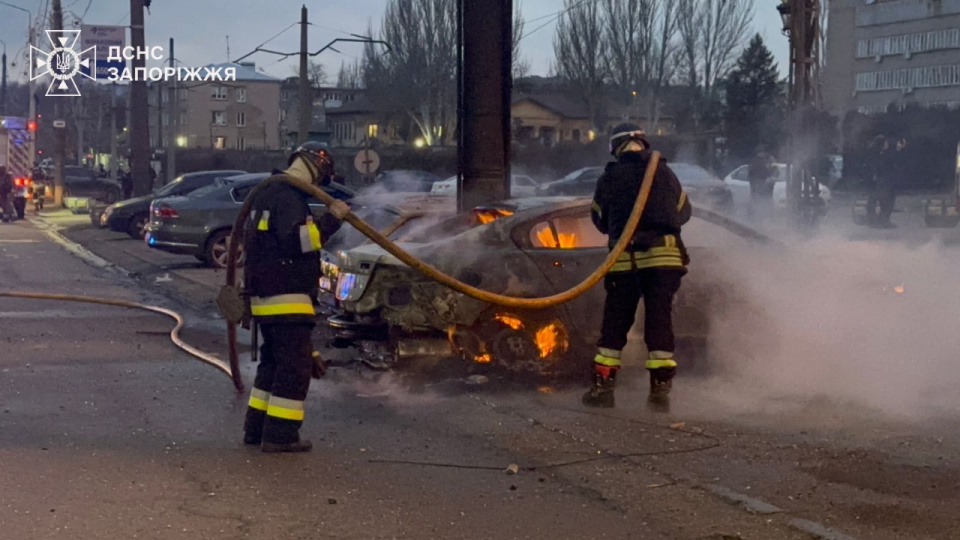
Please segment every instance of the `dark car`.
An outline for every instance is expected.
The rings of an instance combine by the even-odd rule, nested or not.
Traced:
[[[441,181],[441,178],[435,175],[424,171],[408,170],[388,170],[380,173],[376,178],[374,185],[364,190],[373,193],[385,191],[390,192],[430,192],[435,182]]]
[[[556,181],[541,185],[537,190],[537,195],[544,196],[593,196],[596,186],[598,180],[604,171],[604,167],[588,167],[574,171],[563,178]]]
[[[117,183],[108,179],[98,177],[96,171],[84,167],[74,166],[64,166],[63,197],[88,198],[105,202],[111,204],[119,200],[122,195],[122,189]]]
[[[270,176],[270,173],[254,173],[224,178],[218,178],[213,183],[198,189],[185,196],[154,199],[150,206],[151,220],[146,229],[145,242],[152,248],[178,254],[192,255],[202,262],[216,268],[224,268],[226,264],[229,236],[245,198],[258,183]],[[349,200],[354,196],[354,192],[341,184],[333,183],[323,189],[338,200]],[[309,205],[315,216],[319,217],[326,212],[326,207],[314,199]]]
[[[136,239],[143,238],[145,228],[150,219],[150,205],[153,199],[186,195],[195,190],[210,184],[217,178],[246,174],[246,171],[234,170],[220,170],[218,171],[202,171],[183,174],[150,195],[124,200],[108,206],[103,212],[100,219],[103,225],[116,232],[124,232]]]
[[[669,166],[678,177],[682,186],[692,203],[704,205],[720,209],[729,209],[733,207],[733,193],[726,183],[702,167],[691,164],[670,162]]]
[[[400,262],[377,245],[365,244],[342,252],[336,295],[345,313],[327,319],[341,340],[360,335],[379,338],[396,361],[410,350],[461,357],[471,362],[495,365],[514,371],[578,371],[598,338],[604,295],[602,282],[571,302],[541,310],[520,310],[500,307],[462,295],[434,282]],[[413,255],[444,272],[480,289],[515,297],[547,297],[572,288],[600,266],[608,252],[607,237],[596,230],[590,218],[591,198],[537,198],[510,200],[459,215],[399,238],[400,245]],[[679,348],[700,351],[709,334],[709,312],[730,300],[730,286],[709,269],[725,247],[744,245],[746,241],[729,220],[719,220],[717,225],[696,217],[684,228],[684,239],[694,262],[677,298],[674,313]],[[684,353],[693,363],[692,354]]]

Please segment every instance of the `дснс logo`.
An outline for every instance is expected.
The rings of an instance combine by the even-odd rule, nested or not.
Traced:
[[[74,78],[77,74],[95,80],[96,51],[94,46],[82,51],[75,50],[80,34],[80,30],[47,30],[46,33],[53,49],[48,53],[30,45],[30,81],[34,80],[48,74],[53,78],[45,96],[81,96]]]

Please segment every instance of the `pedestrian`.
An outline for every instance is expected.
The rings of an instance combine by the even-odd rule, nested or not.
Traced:
[[[132,175],[130,171],[123,171],[122,168],[119,172],[120,178],[120,182],[123,193],[123,199],[125,200],[129,199],[133,197],[133,179]]]
[[[3,214],[2,221],[7,224],[12,221],[15,214],[15,210],[12,203],[11,198],[13,187],[13,181],[12,177],[7,171],[6,166],[0,166],[0,210]]]
[[[98,165],[98,174],[100,178],[105,178],[109,175],[108,174],[104,167],[102,163]]]
[[[890,148],[889,140],[885,136],[881,135],[874,139],[869,154],[869,161],[867,169],[870,180],[869,186],[870,192],[867,205],[867,222],[870,227],[881,228],[894,228],[891,218],[896,197],[894,186],[897,174],[897,164],[899,157],[895,151]]]
[[[304,416],[304,402],[308,392],[314,362],[311,338],[315,314],[311,293],[317,288],[320,275],[319,252],[323,242],[339,229],[341,220],[349,213],[349,206],[337,200],[316,224],[308,205],[309,195],[287,184],[280,183],[264,188],[252,202],[250,219],[244,233],[245,265],[244,269],[245,289],[250,298],[250,312],[260,328],[263,338],[259,365],[250,398],[244,428],[244,443],[259,446],[263,452],[306,452],[312,448],[311,443],[298,437]],[[276,173],[317,185],[325,185],[334,173],[334,162],[329,152],[316,142],[306,142],[290,156],[286,171]]]
[[[156,171],[152,165],[148,167],[148,172],[150,181],[151,191],[157,187],[155,184],[158,176]]]
[[[757,150],[748,167],[748,179],[750,186],[750,204],[748,208],[749,215],[753,216],[758,210],[767,215],[773,206],[773,197],[776,169],[771,156],[766,151],[762,145]]]
[[[582,398],[584,406],[613,408],[616,377],[621,365],[621,356],[641,298],[645,305],[644,338],[648,352],[646,367],[650,374],[650,402],[665,405],[677,367],[674,357],[675,344],[672,323],[672,304],[690,260],[680,236],[681,226],[691,219],[692,208],[675,174],[661,157],[642,218],[630,243],[605,278],[606,297],[597,352],[593,364],[593,386]],[[608,235],[609,247],[613,247],[620,239],[639,193],[643,176],[653,154],[644,133],[638,126],[624,124],[616,127],[610,141],[610,152],[617,160],[608,164],[597,185],[591,214],[593,222],[599,231]]]

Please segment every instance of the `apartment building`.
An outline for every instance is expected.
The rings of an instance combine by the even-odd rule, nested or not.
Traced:
[[[828,111],[839,116],[851,111],[869,114],[910,105],[960,107],[960,0],[828,0],[829,18],[824,70],[821,75],[824,104]]]

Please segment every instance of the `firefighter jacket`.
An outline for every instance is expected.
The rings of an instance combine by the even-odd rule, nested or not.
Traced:
[[[246,292],[250,297],[251,314],[264,322],[279,322],[311,320],[315,314],[311,295],[317,290],[320,274],[320,252],[322,241],[339,230],[340,222],[331,213],[325,213],[316,224],[308,204],[309,196],[286,184],[276,183],[258,193],[251,207],[250,218],[244,230],[244,275]]]
[[[682,225],[689,221],[692,213],[691,205],[676,176],[666,164],[666,160],[661,157],[647,203],[633,239],[610,272],[667,267],[683,268],[690,262],[680,235]],[[608,235],[608,245],[612,248],[619,240],[630,216],[639,193],[645,171],[652,154],[648,149],[642,152],[626,152],[620,155],[617,162],[610,162],[597,183],[591,214],[593,222],[599,231]]]

